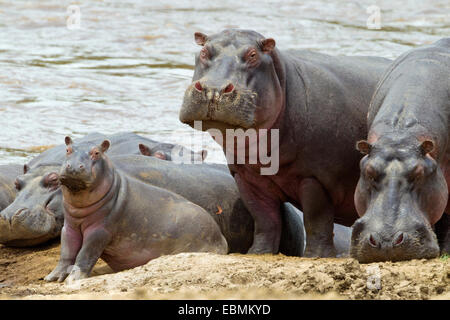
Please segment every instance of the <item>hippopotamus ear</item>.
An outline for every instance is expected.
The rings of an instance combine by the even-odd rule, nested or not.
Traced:
[[[274,49],[276,44],[275,40],[271,38],[267,38],[260,41],[260,45],[261,49],[263,52],[268,54],[269,53]]]
[[[24,174],[26,174],[30,169],[28,165],[26,164],[24,164],[23,171]]]
[[[101,145],[100,148],[101,152],[104,153],[109,149],[110,145],[110,141],[108,140],[104,140]]]
[[[369,154],[372,148],[372,145],[365,140],[361,140],[356,143],[356,149],[361,152],[361,153],[365,155]]]
[[[73,143],[72,139],[68,136],[66,136],[65,139],[65,144],[68,146],[73,144]]]
[[[151,156],[151,151],[149,147],[143,144],[139,144],[139,149],[142,155],[147,156]]]
[[[425,155],[431,153],[434,149],[434,142],[430,140],[426,140],[422,142],[420,146],[420,149],[423,155]]]
[[[207,39],[207,35],[204,34],[200,32],[195,32],[194,37],[195,37],[195,41],[198,45],[202,46],[206,43]]]

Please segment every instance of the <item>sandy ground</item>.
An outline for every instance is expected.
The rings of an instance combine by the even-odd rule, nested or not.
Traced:
[[[51,299],[450,299],[450,269],[448,259],[420,260],[392,263],[359,264],[355,259],[313,259],[290,257],[279,255],[222,255],[203,253],[186,253],[158,258],[141,267],[113,274],[107,265],[101,261],[96,264],[92,277],[71,284],[47,283],[42,280],[56,265],[59,254],[58,242],[31,249],[9,248],[0,246],[0,298]]]

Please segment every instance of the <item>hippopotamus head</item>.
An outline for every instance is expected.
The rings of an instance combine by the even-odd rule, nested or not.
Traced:
[[[228,128],[271,128],[281,111],[283,102],[283,91],[279,73],[281,68],[274,40],[270,38],[266,38],[257,32],[245,30],[229,29],[219,33],[208,36],[199,32],[195,33],[195,42],[202,47],[195,59],[195,70],[191,84],[186,90],[182,107],[179,114],[181,122],[194,126],[194,120],[202,121],[202,130],[213,128],[222,130]]]
[[[167,143],[159,143],[151,148],[146,145],[141,143],[139,146],[140,153],[145,156],[152,156],[158,158],[162,160],[173,161],[172,152],[174,152],[175,158],[179,156],[184,157],[186,153],[190,158],[190,162],[195,163],[201,163],[206,159],[207,155],[207,150],[203,150],[196,152],[188,149],[181,146]],[[179,154],[181,151],[181,155]]]
[[[18,192],[14,202],[2,211],[0,217],[0,243],[13,246],[29,246],[41,243],[58,236],[62,227],[63,222],[62,201],[62,196],[59,183],[57,170],[59,166],[51,165],[44,165],[30,169],[26,164],[24,167],[24,174],[17,177],[15,185]]]
[[[434,142],[427,139],[420,141],[414,137],[409,136],[400,137],[398,133],[386,134],[376,142],[358,141],[357,148],[365,155],[360,162],[360,177],[355,194],[355,205],[360,217],[353,226],[351,254],[361,262],[368,262],[389,260],[393,261],[436,257],[439,253],[439,247],[432,226],[439,220],[447,204],[448,194],[447,184],[440,168],[434,157]]]
[[[96,188],[104,178],[104,174],[108,168],[108,161],[106,161],[104,153],[109,149],[110,144],[110,140],[105,140],[98,146],[93,144],[75,145],[70,137],[65,137],[65,143],[67,147],[66,152],[66,158],[61,167],[59,179],[63,187],[67,188],[72,193],[77,193],[81,191],[88,191]]]

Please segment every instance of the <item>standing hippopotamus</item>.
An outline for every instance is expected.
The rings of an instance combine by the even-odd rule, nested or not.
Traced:
[[[358,218],[353,201],[353,196],[358,177],[358,163],[361,157],[354,148],[354,141],[366,135],[365,121],[369,102],[378,81],[389,63],[387,59],[372,57],[337,57],[306,51],[280,51],[275,48],[275,41],[252,31],[231,29],[209,36],[199,33],[195,33],[195,40],[202,48],[196,59],[192,84],[187,88],[180,112],[180,121],[195,127],[195,120],[202,121],[202,130],[215,129],[212,135],[223,148],[229,161],[229,167],[238,185],[241,196],[255,221],[253,244],[249,253],[276,253],[279,247],[281,231],[280,205],[287,200],[303,210],[307,237],[306,256],[334,256],[333,235],[333,222],[349,226]],[[233,143],[228,148],[227,129],[237,129],[256,132],[260,138],[268,131],[265,138],[279,148],[267,154],[275,163],[279,156],[279,165],[275,174],[262,175],[260,171],[267,167],[260,154],[257,162],[243,161],[236,164],[232,156],[236,149]],[[249,142],[245,149],[245,161],[249,158]],[[254,141],[252,147],[261,149],[261,139],[258,144]],[[216,139],[217,131],[222,133],[221,140]]]
[[[162,255],[183,252],[204,252],[227,253],[227,244],[218,226],[205,210],[174,193],[139,181],[117,170],[105,154],[111,143],[107,140],[95,147],[74,147],[71,138],[66,136],[67,159],[62,165],[59,178],[63,195],[64,213],[64,226],[61,233],[61,255],[58,266],[44,279],[48,281],[75,280],[87,277],[100,257],[115,271],[136,267]]]
[[[15,180],[17,195],[15,200],[6,194],[5,204],[9,206],[0,212],[0,243],[12,246],[30,246],[39,244],[59,236],[63,223],[62,197],[57,174],[62,163],[65,159],[66,148],[64,144],[47,150],[32,160],[24,166],[23,174],[19,175],[18,170],[8,170],[16,176],[10,178]],[[94,144],[99,144],[106,139],[110,140],[113,144],[109,151],[109,155],[134,154],[140,154],[139,144],[144,144],[153,147],[162,143],[128,132],[109,135],[98,133],[93,133],[76,140],[78,146],[90,146]],[[170,145],[179,150],[189,153],[193,156],[197,154],[186,148],[176,145]],[[10,186],[14,187],[14,180],[8,180]]]
[[[360,164],[361,174],[355,194],[355,204],[361,218],[355,223],[353,229],[351,255],[363,262],[428,258],[436,257],[439,253],[439,247],[432,226],[442,217],[443,212],[450,213],[448,202],[450,175],[450,121],[450,37],[428,46],[412,50],[399,57],[390,67],[379,84],[371,102],[368,115],[368,139],[357,142],[357,148],[365,155]]]

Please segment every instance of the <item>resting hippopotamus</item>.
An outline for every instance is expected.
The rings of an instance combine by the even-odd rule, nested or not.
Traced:
[[[61,168],[59,178],[63,195],[64,215],[64,226],[61,232],[61,253],[58,265],[44,280],[51,281],[76,280],[87,277],[100,257],[115,271],[136,267],[162,255],[184,252],[202,252],[227,253],[227,243],[218,226],[209,214],[199,206],[170,191],[144,183],[117,170],[105,154],[111,144],[107,139],[98,146],[74,147],[70,137],[66,137],[67,157]]]
[[[174,160],[178,162],[197,163],[201,163],[206,159],[207,155],[207,150],[202,150],[198,152],[194,152],[188,149],[180,146],[168,143],[158,143],[151,147],[145,144],[139,144],[139,149],[142,155],[156,157],[161,159],[170,161]],[[187,149],[188,151],[188,161],[184,161],[185,153]]]
[[[255,221],[253,243],[249,253],[274,253],[278,251],[281,232],[280,204],[288,201],[303,211],[307,237],[306,256],[334,256],[336,252],[333,243],[333,221],[349,227],[358,217],[352,200],[359,173],[358,164],[361,157],[354,148],[355,141],[366,136],[365,120],[370,99],[378,81],[389,63],[388,59],[373,57],[360,57],[332,56],[306,51],[281,51],[275,48],[275,41],[253,31],[231,29],[209,36],[195,32],[195,40],[202,48],[195,61],[195,69],[191,85],[186,90],[180,113],[180,121],[196,128],[197,121],[201,121],[201,130],[208,131],[224,149],[230,168],[239,188],[241,196]],[[242,133],[247,133],[248,143],[234,145],[235,137],[226,137],[231,128]],[[250,162],[251,148],[259,154],[257,161]],[[245,152],[237,161],[233,161],[236,150]],[[269,143],[272,150],[266,154],[261,152]],[[266,164],[272,160],[271,167]]]
[[[378,85],[370,104],[367,121],[369,130],[367,140],[362,140],[357,143],[357,149],[365,155],[360,162],[361,175],[355,193],[355,204],[361,218],[353,225],[351,255],[363,262],[432,258],[439,254],[439,246],[432,228],[442,216],[443,212],[450,213],[448,202],[450,175],[450,121],[450,38],[445,38],[431,45],[409,51],[394,61]]]
[[[251,245],[253,229],[253,220],[241,200],[235,183],[226,165],[216,164],[179,164],[150,157],[138,155],[117,155],[109,156],[115,166],[128,175],[147,183],[172,191],[180,195],[203,208],[212,215],[220,227],[228,243],[229,251],[245,253]],[[64,222],[64,216],[62,202],[62,195],[59,182],[59,171],[62,163],[45,165],[45,160],[41,159],[36,167],[27,167],[27,173],[18,177],[17,182],[19,190],[17,200],[1,214],[6,217],[0,222],[0,242],[12,246],[29,246],[41,243],[59,236]],[[303,225],[297,213],[292,207],[285,205],[282,212],[283,216],[283,243],[280,247],[280,251],[287,255],[299,256],[303,255],[304,239],[303,234],[295,234],[294,229]],[[85,138],[76,140],[75,145],[82,148],[91,147],[102,142]],[[62,157],[47,152],[46,156],[54,161]],[[52,151],[65,154],[66,150],[59,148]],[[112,144],[107,154],[114,153],[115,148]],[[137,142],[131,149],[138,149]]]
[[[93,143],[97,144],[106,139],[110,140],[113,146],[109,152],[110,155],[133,154],[141,154],[142,150],[139,147],[141,144],[150,150],[165,152],[170,157],[172,153],[189,154],[192,162],[202,160],[206,157],[206,151],[195,152],[178,144],[163,143],[129,132],[122,132],[110,135],[95,132],[89,134],[84,137],[77,139],[77,143],[84,143],[89,144]],[[56,164],[60,165],[64,160],[66,145],[62,144],[49,149],[30,161],[27,165],[28,167],[33,168],[45,164]]]
[[[18,191],[16,200],[10,204],[7,208],[0,212],[0,243],[12,246],[30,246],[39,244],[59,236],[63,224],[62,197],[59,185],[57,173],[65,157],[66,146],[63,144],[47,150],[32,160],[24,166],[23,175],[19,175],[16,169],[9,172],[17,177],[15,184]],[[132,154],[140,154],[139,144],[144,144],[152,147],[161,143],[132,133],[121,133],[110,135],[106,135],[98,133],[93,133],[76,140],[80,146],[98,144],[107,139],[114,143],[109,151],[109,155]],[[195,153],[184,147],[173,145],[178,150],[194,155]],[[14,182],[10,182],[10,186],[14,186]]]
[[[16,191],[14,187],[14,183],[15,179],[23,170],[21,165],[9,164],[7,165],[0,165],[0,211],[7,207],[11,203],[14,201],[16,195]]]

